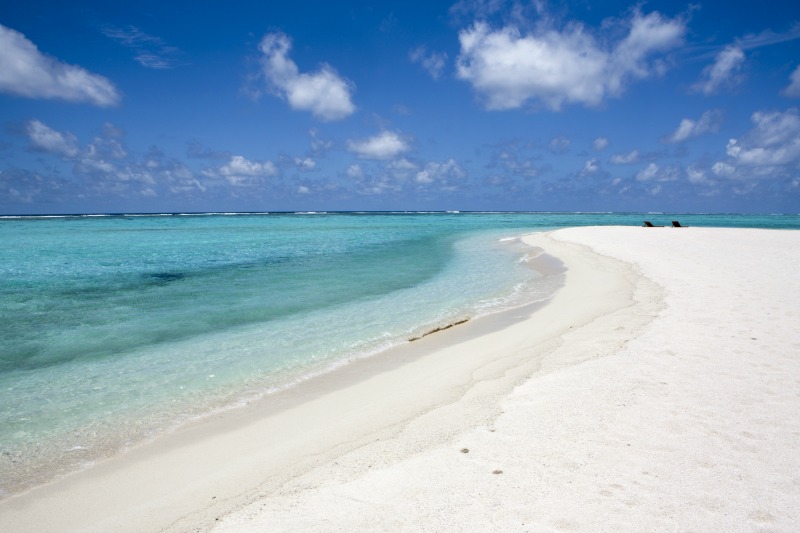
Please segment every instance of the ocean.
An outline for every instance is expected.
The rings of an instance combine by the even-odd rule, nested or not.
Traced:
[[[528,265],[535,253],[518,240],[522,234],[561,227],[591,225],[641,225],[644,219],[667,225],[676,219],[685,225],[800,229],[800,215],[689,215],[589,213],[208,213],[204,214],[0,216],[0,382],[0,498],[76,470],[192,420],[260,398],[360,358],[371,356],[441,327],[548,298],[562,283],[561,275],[542,275]]]

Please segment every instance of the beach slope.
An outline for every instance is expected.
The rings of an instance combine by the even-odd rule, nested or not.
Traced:
[[[4,531],[480,531],[797,530],[800,526],[800,360],[800,278],[793,267],[800,263],[800,232],[734,229],[605,227],[567,229],[524,236],[526,243],[545,252],[539,268],[550,268],[554,256],[567,268],[564,285],[549,301],[454,327],[346,367],[244,408],[225,412],[53,483],[0,502],[0,520]]]
[[[633,265],[639,276],[630,306],[607,314],[562,336],[562,344],[544,358],[541,370],[499,403],[503,414],[441,445],[351,479],[335,477],[329,470],[316,472],[222,520],[216,531],[381,530],[428,531],[796,531],[800,526],[800,296],[800,232],[738,229],[571,228],[527,239],[573,266],[570,244],[585,246],[580,254],[600,254]],[[572,306],[592,306],[593,293],[570,295]],[[622,275],[625,266],[605,264]]]

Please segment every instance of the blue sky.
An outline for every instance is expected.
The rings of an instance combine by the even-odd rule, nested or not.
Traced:
[[[573,211],[800,212],[800,5],[789,2],[652,2],[462,0],[445,2],[180,2],[29,2],[0,4],[0,213],[354,210],[516,210]]]

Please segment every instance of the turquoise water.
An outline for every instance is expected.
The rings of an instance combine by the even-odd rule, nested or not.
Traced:
[[[532,252],[514,237],[528,232],[577,225],[640,225],[644,218],[660,225],[678,217],[686,225],[800,228],[799,216],[584,214],[549,214],[340,213],[309,215],[299,214],[11,217],[0,218],[0,334],[0,497],[67,472],[194,418],[283,388],[354,359],[371,355],[436,327],[549,297],[560,279],[543,278],[526,265]]]

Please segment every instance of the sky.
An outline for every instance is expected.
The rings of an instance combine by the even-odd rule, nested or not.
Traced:
[[[356,1],[231,2],[142,0],[135,2],[29,0],[0,3],[0,214],[248,211],[399,210],[580,211],[800,213],[800,3],[716,1],[683,3],[672,0],[631,3],[604,0],[548,1],[483,0],[378,2]]]

